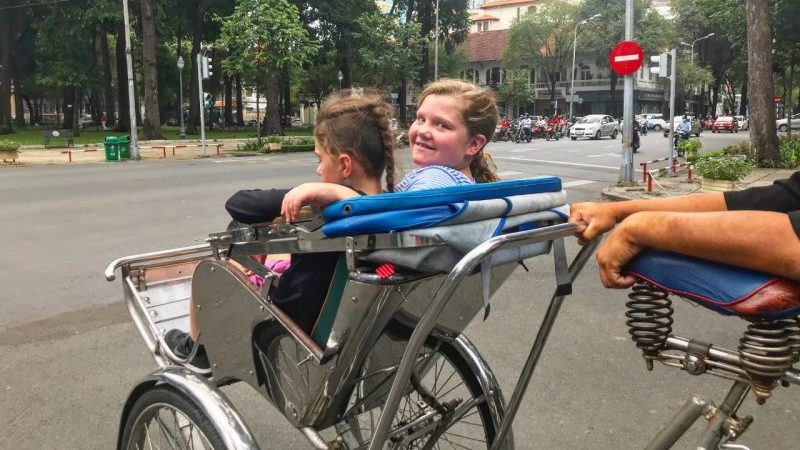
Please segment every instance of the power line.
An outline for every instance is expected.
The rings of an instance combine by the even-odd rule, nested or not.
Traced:
[[[42,0],[42,1],[31,3],[0,7],[0,10],[14,9],[28,7],[32,6],[47,5],[65,2],[69,0],[54,0],[50,1]]]

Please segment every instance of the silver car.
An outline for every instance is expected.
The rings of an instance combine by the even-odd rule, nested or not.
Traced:
[[[783,118],[785,119],[780,119],[776,121],[776,125],[779,131],[785,132],[789,129],[788,118]],[[800,129],[800,113],[792,115],[791,129]]]
[[[603,136],[609,136],[615,140],[620,132],[618,122],[608,115],[594,114],[585,116],[576,123],[570,129],[570,136],[573,141],[580,137],[584,137],[592,139],[599,139]]]

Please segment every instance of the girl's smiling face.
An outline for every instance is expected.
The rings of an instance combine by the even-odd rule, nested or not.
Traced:
[[[475,154],[482,148],[486,141],[483,135],[470,136],[456,98],[448,95],[437,95],[433,94],[426,97],[418,109],[416,119],[409,129],[409,142],[412,154],[412,160],[415,165],[422,167],[433,165],[439,165],[453,168],[460,171],[470,177],[469,164]]]

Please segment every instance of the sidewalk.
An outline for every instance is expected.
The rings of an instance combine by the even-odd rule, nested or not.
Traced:
[[[685,169],[677,171],[677,177],[663,176],[653,177],[652,192],[647,192],[647,186],[643,184],[641,178],[636,179],[636,186],[626,187],[613,185],[602,189],[602,195],[604,199],[615,201],[660,198],[682,195],[698,192],[702,192],[700,180],[693,176],[692,180],[688,180],[688,175]],[[747,177],[736,185],[740,189],[756,186],[763,186],[772,184],[775,180],[789,178],[795,171],[790,169],[756,169]]]
[[[20,149],[19,156],[15,165],[43,165],[66,164],[95,163],[105,163],[105,147],[101,144],[78,146],[72,148],[45,148],[41,146],[24,146]],[[156,141],[139,141],[141,160],[162,159],[193,159],[202,157],[202,151],[199,140],[160,140]],[[247,139],[224,139],[226,140],[206,141],[206,152],[208,157],[223,157],[232,156],[231,152],[236,151],[237,145],[243,143]]]

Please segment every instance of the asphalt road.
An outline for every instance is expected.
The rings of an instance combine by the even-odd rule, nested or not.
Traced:
[[[122,402],[135,382],[156,367],[122,305],[121,286],[104,281],[102,270],[118,256],[200,243],[209,233],[222,230],[228,222],[222,206],[227,197],[240,188],[289,186],[314,179],[314,156],[306,154],[261,157],[115,164],[8,168],[0,171],[0,219],[5,232],[0,235],[0,354],[0,449],[104,449],[114,447]],[[730,383],[711,377],[697,378],[659,365],[649,374],[624,325],[625,292],[604,290],[597,280],[596,266],[591,261],[563,308],[514,427],[518,449],[632,449],[641,448],[690,393],[708,394],[719,401]],[[533,259],[529,272],[517,271],[493,300],[492,314],[486,322],[476,320],[466,331],[494,369],[505,391],[510,394],[553,286],[550,258]],[[571,202],[599,199],[600,188],[618,179],[620,140],[489,144],[502,176],[512,178],[547,174],[562,176]],[[800,399],[798,390],[779,389],[765,407],[748,400],[742,410],[756,419],[742,441],[754,448],[791,449],[800,441],[800,412],[793,409]],[[245,386],[225,387],[265,449],[308,448],[306,440]],[[675,333],[735,348],[746,323],[722,317],[686,302],[676,301]],[[642,152],[636,155],[635,162],[666,156],[666,139],[654,132],[643,138]],[[746,137],[743,133],[734,136],[703,134],[704,148],[713,149]],[[567,243],[570,256],[578,250],[574,242]],[[408,151],[399,152],[407,169]],[[691,440],[683,440],[677,448],[689,448]]]

